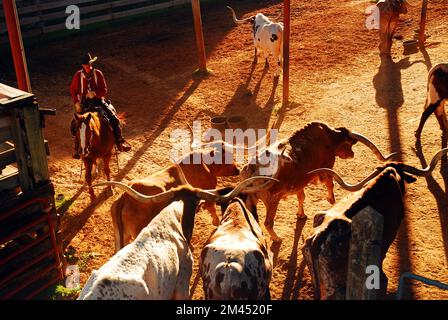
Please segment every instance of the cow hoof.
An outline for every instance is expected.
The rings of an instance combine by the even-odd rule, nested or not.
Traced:
[[[219,220],[213,220],[212,223],[214,226],[219,226],[220,222]]]
[[[328,203],[331,203],[329,204],[334,205],[335,203],[335,199],[333,198],[327,198]]]

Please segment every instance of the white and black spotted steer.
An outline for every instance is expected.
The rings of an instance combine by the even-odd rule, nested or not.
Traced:
[[[277,65],[275,76],[278,77],[280,70],[283,66],[283,24],[280,22],[273,22],[266,16],[260,13],[245,19],[237,19],[235,12],[231,7],[227,7],[232,13],[233,19],[236,24],[241,24],[249,21],[252,25],[253,31],[253,38],[255,49],[254,63],[257,63],[259,55],[263,54],[266,62],[266,66],[268,66],[268,57],[270,53],[273,56]],[[281,15],[280,15],[272,20],[277,20]]]
[[[265,300],[270,299],[269,285],[272,274],[272,256],[263,237],[261,229],[257,222],[257,217],[252,215],[246,207],[242,199],[235,198],[227,205],[222,206],[223,217],[218,227],[207,241],[201,253],[199,267],[200,272],[203,282],[203,287],[206,299],[211,300]]]

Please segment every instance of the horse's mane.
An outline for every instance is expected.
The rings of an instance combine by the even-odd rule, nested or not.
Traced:
[[[101,135],[100,134],[100,130],[102,123],[101,125],[100,117],[98,113],[99,112],[86,112],[84,115],[88,113],[92,114],[91,115],[90,125],[90,129],[94,131],[97,136]],[[93,122],[93,126],[92,124]]]
[[[300,159],[302,155],[309,153],[309,150],[314,147],[317,143],[321,142],[325,135],[324,133],[332,129],[324,123],[318,122],[313,122],[308,124],[301,129],[295,132],[288,140],[289,143],[292,148],[291,153],[294,159]]]

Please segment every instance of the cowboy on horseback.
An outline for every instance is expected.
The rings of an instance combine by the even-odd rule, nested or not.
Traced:
[[[98,69],[93,67],[93,63],[97,60],[97,57],[92,58],[89,52],[86,57],[82,60],[82,69],[77,71],[74,76],[70,86],[70,90],[76,113],[81,114],[85,112],[98,112],[109,123],[113,130],[116,145],[119,151],[129,151],[131,147],[122,136],[121,124],[115,109],[109,100],[106,100],[107,88],[106,82],[103,73]],[[80,159],[79,150],[79,142],[76,136],[76,120],[72,119],[70,129],[74,139],[75,150],[73,154],[73,158]]]

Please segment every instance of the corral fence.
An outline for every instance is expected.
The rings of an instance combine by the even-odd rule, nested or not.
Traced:
[[[26,38],[45,34],[66,29],[66,20],[70,15],[66,12],[66,8],[71,5],[75,5],[79,7],[80,11],[80,25],[83,26],[101,22],[105,22],[132,16],[139,15],[151,12],[183,5],[190,2],[190,0],[89,0],[16,0],[16,4],[20,20],[22,35]],[[0,4],[0,42],[7,40],[7,31],[3,9]]]

